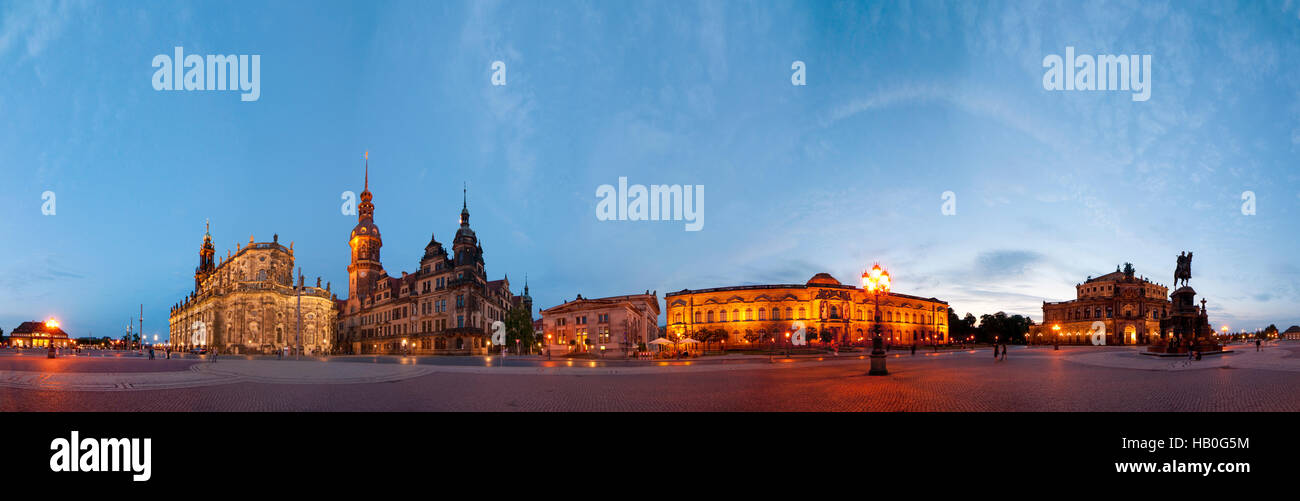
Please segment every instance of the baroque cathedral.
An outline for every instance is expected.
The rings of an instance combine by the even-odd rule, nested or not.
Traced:
[[[469,355],[486,354],[490,345],[491,326],[494,321],[504,321],[510,308],[521,307],[533,311],[526,282],[522,297],[511,293],[508,277],[493,281],[487,279],[482,245],[470,226],[466,192],[450,254],[434,235],[427,244],[418,269],[412,273],[401,272],[400,276],[390,275],[381,264],[382,235],[374,220],[373,196],[368,187],[368,157],[364,187],[358,206],[358,221],[350,234],[349,297],[337,301],[339,345],[340,351],[357,354]]]
[[[314,287],[305,285],[300,271],[295,284],[293,242],[287,247],[280,244],[276,234],[270,242],[255,242],[251,235],[247,246],[236,245],[236,250],[217,260],[210,231],[206,228],[194,277],[194,291],[170,309],[169,322],[170,344],[177,349],[206,348],[222,353],[271,353],[285,349],[310,353],[326,353],[331,351],[332,331],[336,326],[334,301],[328,284],[322,288],[318,277]]]

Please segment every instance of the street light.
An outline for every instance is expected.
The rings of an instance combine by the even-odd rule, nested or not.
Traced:
[[[886,356],[883,348],[882,329],[880,323],[880,296],[883,294],[887,295],[891,284],[890,275],[878,263],[862,275],[863,289],[873,295],[875,304],[871,358],[871,367],[867,375],[888,375],[886,364]]]
[[[1052,328],[1054,332],[1054,350],[1059,350],[1059,337],[1061,328],[1060,328],[1059,324],[1054,324]]]

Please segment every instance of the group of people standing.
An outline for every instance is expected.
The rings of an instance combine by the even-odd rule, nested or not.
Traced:
[[[993,344],[993,353],[995,362],[998,361],[1005,361],[1007,356],[1007,343],[1003,343],[999,344]]]

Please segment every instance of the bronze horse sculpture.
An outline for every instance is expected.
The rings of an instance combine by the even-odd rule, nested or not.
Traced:
[[[1179,280],[1183,280],[1183,285],[1188,285],[1188,282],[1191,277],[1191,263],[1193,255],[1191,251],[1190,252],[1182,253],[1177,257],[1177,266],[1175,272],[1174,287],[1178,285]]]

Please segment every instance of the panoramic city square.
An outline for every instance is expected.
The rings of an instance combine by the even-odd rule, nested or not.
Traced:
[[[533,357],[438,357],[354,356],[278,360],[274,357],[244,357],[149,359],[136,355],[72,356],[49,359],[43,354],[5,352],[0,357],[0,411],[972,411],[1300,411],[1300,342],[1283,341],[1256,348],[1253,343],[1228,345],[1228,353],[1200,359],[1145,357],[1126,347],[1012,346],[1005,360],[995,361],[989,348],[891,353],[887,359],[889,376],[866,376],[870,363],[860,354],[792,356],[726,356],[701,361],[555,360]]]

